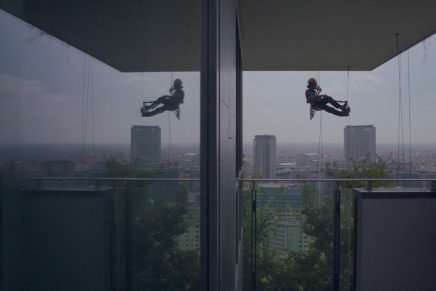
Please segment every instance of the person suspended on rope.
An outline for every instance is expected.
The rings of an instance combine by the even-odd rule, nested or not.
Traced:
[[[141,113],[143,117],[148,117],[156,115],[165,111],[175,111],[176,117],[180,120],[180,104],[182,104],[184,100],[184,94],[183,87],[181,79],[175,79],[172,87],[169,89],[170,95],[164,95],[160,97],[154,101],[149,101],[143,102],[143,106],[141,108]],[[158,105],[162,105],[158,107]]]
[[[334,99],[330,96],[324,94],[320,94],[321,88],[319,87],[315,78],[309,78],[307,88],[308,88],[305,92],[306,102],[310,104],[311,108],[311,119],[312,119],[314,111],[320,110],[324,110],[332,114],[339,116],[349,116],[350,108],[347,101],[338,101]],[[329,106],[328,104],[335,106],[333,107]],[[343,105],[338,104],[343,102]]]

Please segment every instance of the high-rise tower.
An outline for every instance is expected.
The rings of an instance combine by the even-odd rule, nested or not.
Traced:
[[[344,129],[344,157],[346,161],[359,161],[366,160],[370,162],[376,162],[376,128],[372,125],[361,125],[359,126],[346,126]]]
[[[156,162],[160,161],[161,153],[161,130],[159,126],[138,126],[136,125],[131,128],[131,166],[137,166],[145,163]]]
[[[276,174],[277,155],[276,152],[276,137],[273,135],[256,135],[254,139],[254,173],[259,175],[263,178],[275,178]]]

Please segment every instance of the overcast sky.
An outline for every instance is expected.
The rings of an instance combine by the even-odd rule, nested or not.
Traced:
[[[172,142],[199,142],[200,99],[200,73],[122,73],[47,35],[43,35],[37,30],[0,10],[0,143],[81,142],[84,131],[87,141],[128,143],[130,139],[130,128],[133,124],[162,126],[163,143],[167,143],[170,127]],[[321,115],[319,111],[313,120],[309,120],[309,111],[304,95],[308,77],[317,77],[317,72],[244,72],[244,142],[251,142],[255,134],[274,134],[279,142],[318,142]],[[349,83],[349,99],[351,114],[349,118],[336,117],[327,113],[322,113],[323,142],[342,143],[344,125],[375,125],[377,132],[377,142],[397,142],[398,116],[398,77],[397,58],[389,62],[370,72],[350,72]],[[426,142],[436,143],[436,132],[433,128],[436,124],[436,95],[434,85],[436,81],[436,50],[434,36],[410,49],[410,63],[412,140],[417,143]],[[154,99],[167,93],[174,78],[181,78],[184,84],[185,101],[181,108],[181,121],[177,120],[172,112],[149,118],[141,118],[139,111],[142,101]],[[320,84],[324,93],[341,100],[347,99],[347,72],[320,72]],[[409,120],[407,73],[407,53],[402,53],[402,61],[404,138],[408,142]],[[83,78],[84,69],[90,68],[91,76]]]

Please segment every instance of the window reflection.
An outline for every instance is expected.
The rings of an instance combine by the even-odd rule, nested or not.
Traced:
[[[2,265],[4,277],[2,290],[199,290],[199,118],[199,105],[200,75],[195,64],[182,72],[182,64],[175,65],[173,71],[166,67],[164,72],[142,72],[147,57],[141,59],[142,65],[128,72],[119,72],[120,66],[112,66],[94,50],[68,44],[0,9],[0,144],[0,186],[3,229]],[[146,100],[158,103],[149,105],[160,111],[143,118],[141,108]],[[178,100],[169,102],[164,98],[158,102],[160,96],[167,96]],[[90,37],[90,43],[98,41],[97,37]]]

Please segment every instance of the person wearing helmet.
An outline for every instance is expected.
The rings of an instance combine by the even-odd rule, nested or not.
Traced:
[[[349,116],[350,111],[350,107],[348,107],[348,102],[344,101],[342,106],[338,103],[340,102],[335,100],[332,97],[324,94],[320,94],[322,88],[319,87],[315,78],[309,78],[308,81],[307,89],[305,93],[307,103],[310,103],[311,109],[318,110],[324,110],[332,114],[339,116]],[[328,104],[335,106],[333,107],[329,106]]]
[[[157,100],[149,102],[143,102],[143,105],[141,109],[141,113],[143,117],[148,117],[156,115],[165,111],[175,111],[177,118],[180,119],[180,104],[182,104],[184,100],[184,94],[183,87],[181,79],[174,79],[173,86],[169,89],[170,95],[164,95],[158,98]],[[163,106],[156,107],[161,104]]]

